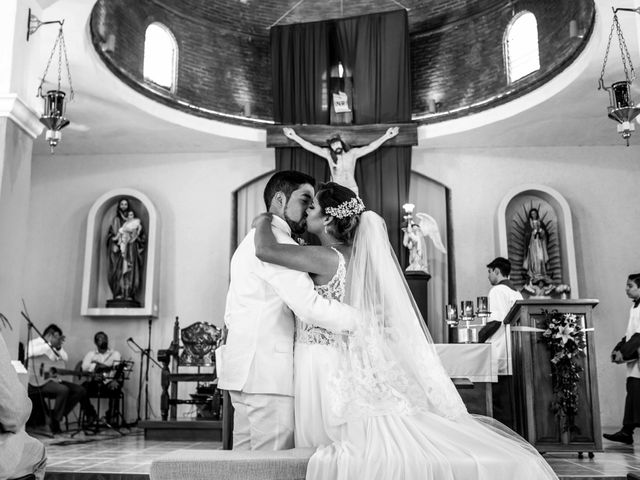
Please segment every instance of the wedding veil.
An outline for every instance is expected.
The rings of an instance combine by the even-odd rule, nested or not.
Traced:
[[[337,423],[369,424],[372,417],[387,415],[395,416],[416,415],[416,423],[432,414],[463,424],[467,435],[458,439],[460,448],[480,465],[484,460],[473,456],[473,443],[479,442],[490,445],[496,458],[508,459],[504,465],[491,467],[490,459],[479,478],[492,478],[494,468],[510,470],[515,462],[524,478],[554,479],[558,478],[549,465],[530,443],[504,425],[490,417],[469,414],[452,381],[444,369],[433,342],[410,292],[402,271],[389,242],[384,220],[375,213],[368,211],[362,214],[354,242],[346,279],[345,302],[363,312],[355,329],[346,337],[342,347],[341,364],[335,379],[333,418]],[[410,434],[406,441],[412,441]]]
[[[385,221],[374,212],[366,211],[361,215],[359,227],[355,237],[347,274],[345,302],[363,313],[356,329],[345,341],[341,367],[336,382],[336,416],[343,421],[366,416],[411,413],[425,410],[451,419],[467,415],[466,408],[440,361],[431,337],[425,326],[388,239]]]

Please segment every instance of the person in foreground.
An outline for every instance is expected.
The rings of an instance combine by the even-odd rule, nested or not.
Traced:
[[[27,395],[26,389],[21,383],[11,362],[9,351],[3,338],[0,333],[0,479],[17,478],[32,474],[39,480],[44,479],[47,456],[44,445],[38,440],[28,435],[25,431],[25,425],[31,411],[32,404]]]
[[[493,419],[470,415],[440,362],[429,333],[425,330],[390,244],[383,219],[366,208],[353,191],[334,183],[328,183],[319,189],[307,217],[308,231],[319,237],[322,246],[304,246],[276,244],[269,226],[269,217],[262,215],[255,219],[256,255],[262,260],[310,273],[319,292],[328,298],[343,300],[361,312],[350,335],[341,335],[297,323],[294,366],[295,376],[295,438],[297,447],[317,447],[307,467],[307,479],[465,479],[556,479],[554,472],[530,444]]]

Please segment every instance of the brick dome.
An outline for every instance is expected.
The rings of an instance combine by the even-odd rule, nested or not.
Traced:
[[[93,10],[90,23],[93,44],[106,65],[128,85],[161,103],[199,116],[244,125],[259,126],[272,122],[271,69],[269,39],[269,26],[347,17],[399,9],[399,3],[392,0],[348,0],[304,1],[298,5],[297,0],[142,0],[99,0]],[[587,43],[594,24],[595,10],[593,0],[435,0],[431,1],[401,0],[401,4],[408,9],[411,49],[412,93],[412,113],[414,120],[421,124],[443,121],[484,110],[509,101],[545,83],[571,63]],[[507,79],[503,46],[505,31],[512,19],[524,10],[535,14],[538,29],[540,69],[511,85]],[[143,79],[143,52],[146,27],[158,21],[171,31],[178,45],[177,88],[171,92],[154,87]]]

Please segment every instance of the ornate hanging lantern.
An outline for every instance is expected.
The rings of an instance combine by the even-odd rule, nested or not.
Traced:
[[[51,153],[54,154],[54,149],[61,139],[61,130],[71,122],[65,117],[66,105],[66,93],[61,89],[62,77],[63,59],[67,74],[70,94],[69,95],[69,102],[74,96],[63,30],[64,21],[60,21],[40,22],[29,10],[29,25],[27,39],[42,25],[56,23],[60,24],[59,32],[50,55],[39,86],[37,95],[43,99],[44,104],[43,113],[39,120],[47,128],[45,137],[50,147]],[[49,90],[44,95],[42,89],[46,80],[46,76],[56,52],[57,54],[58,71],[56,88]]]
[[[629,139],[635,128],[633,121],[640,113],[640,107],[637,107],[631,98],[631,87],[632,83],[635,79],[635,72],[627,46],[618,20],[617,13],[618,10],[640,13],[640,8],[636,9],[617,8],[613,10],[613,20],[609,36],[598,86],[599,90],[603,89],[609,91],[610,103],[607,116],[618,123],[617,130],[626,141],[627,146],[629,146]],[[604,82],[604,74],[614,29],[617,34],[625,76],[625,80],[615,82],[609,87],[605,87]]]

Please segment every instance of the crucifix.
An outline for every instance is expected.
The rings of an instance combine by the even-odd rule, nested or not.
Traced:
[[[331,173],[331,180],[353,190],[358,195],[359,189],[355,177],[355,169],[357,160],[375,151],[383,146],[413,146],[418,144],[417,137],[417,126],[411,122],[400,124],[344,125],[337,126],[329,125],[305,125],[271,126],[267,127],[267,147],[301,147],[313,153],[326,160]]]

